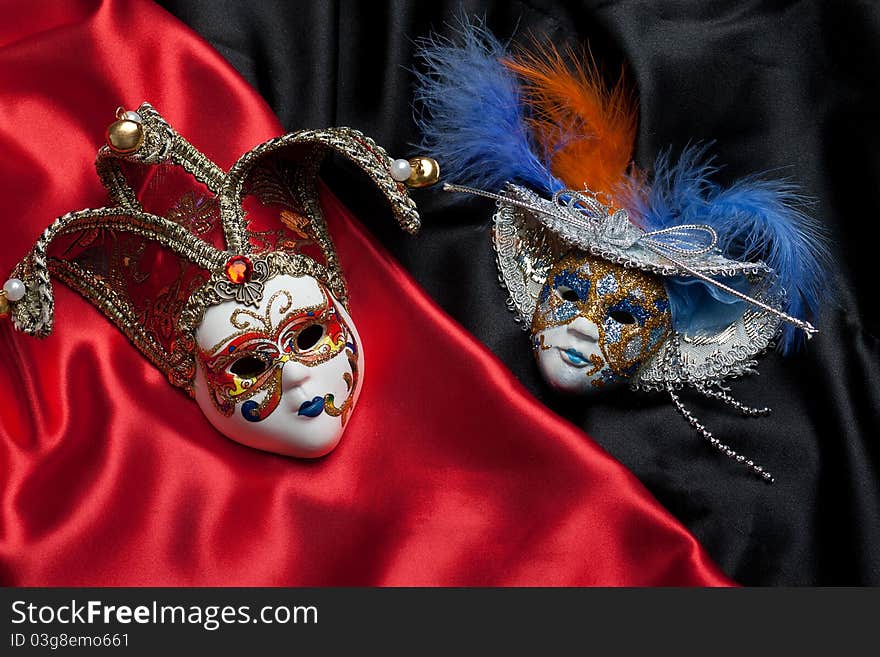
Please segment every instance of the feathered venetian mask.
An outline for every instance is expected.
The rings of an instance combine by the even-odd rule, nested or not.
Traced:
[[[294,132],[270,140],[245,153],[226,173],[178,134],[148,103],[134,112],[120,110],[97,157],[97,171],[115,206],[66,213],[48,226],[31,251],[15,269],[0,298],[18,330],[40,337],[50,334],[55,316],[51,278],[61,279],[104,312],[171,381],[191,394],[214,427],[234,440],[261,449],[294,456],[315,457],[331,451],[339,441],[362,386],[363,349],[348,309],[348,288],[323,216],[316,180],[324,152],[333,150],[354,162],[386,196],[402,229],[415,233],[420,219],[406,188],[431,182],[422,173],[423,160],[392,160],[381,147],[360,132],[345,127]]]
[[[417,92],[424,146],[438,158],[449,181],[444,189],[486,196],[497,201],[492,237],[501,279],[510,294],[510,306],[528,331],[541,374],[553,386],[566,392],[589,393],[625,380],[634,389],[665,391],[690,424],[715,447],[772,482],[772,475],[716,438],[684,407],[676,391],[687,386],[754,416],[770,411],[745,406],[730,396],[725,381],[755,371],[756,358],[774,343],[786,354],[817,330],[809,323],[821,304],[828,251],[819,225],[799,210],[796,191],[782,182],[751,177],[724,188],[711,180],[715,169],[704,147],[688,147],[676,162],[666,152],[656,160],[651,177],[631,165],[637,110],[624,83],[606,89],[591,59],[535,45],[531,52],[510,52],[482,27],[465,23],[455,41],[432,38],[420,43],[421,70]]]

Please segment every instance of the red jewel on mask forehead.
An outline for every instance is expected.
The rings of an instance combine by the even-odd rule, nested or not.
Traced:
[[[225,272],[229,280],[235,284],[241,284],[250,280],[252,274],[253,268],[251,260],[245,256],[241,255],[237,255],[230,258],[225,265]]]

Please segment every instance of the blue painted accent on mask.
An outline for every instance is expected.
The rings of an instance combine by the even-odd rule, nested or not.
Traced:
[[[324,398],[315,396],[311,401],[306,401],[302,403],[298,411],[298,415],[309,417],[315,417],[321,414],[324,409]]]
[[[242,416],[249,422],[257,422],[261,420],[258,413],[259,404],[251,399],[242,404],[241,411]]]
[[[589,359],[587,358],[581,353],[575,349],[565,349],[564,352],[568,358],[573,364],[578,365],[585,365],[589,363]]]

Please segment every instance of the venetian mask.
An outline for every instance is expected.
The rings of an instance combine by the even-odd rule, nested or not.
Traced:
[[[208,308],[196,333],[198,371],[195,384],[195,399],[206,416],[218,430],[249,446],[291,456],[315,457],[324,455],[337,445],[356,402],[362,382],[363,360],[361,343],[350,317],[325,286],[312,277],[280,275],[267,282],[261,302],[255,307],[229,301]]]
[[[670,333],[671,323],[669,304],[663,285],[658,278],[637,270],[628,269],[610,262],[582,254],[571,254],[557,261],[540,293],[531,328],[533,348],[541,373],[552,386],[563,391],[575,393],[596,390],[630,378]]]
[[[69,213],[55,220],[16,268],[0,297],[18,329],[39,337],[50,334],[55,316],[51,277],[59,279],[80,292],[106,314],[171,381],[191,395],[212,425],[235,442],[288,456],[321,457],[336,447],[354,410],[363,381],[363,347],[348,311],[348,286],[325,219],[317,175],[322,155],[330,149],[354,162],[387,199],[402,229],[416,233],[420,219],[406,188],[427,185],[437,179],[436,163],[428,158],[394,161],[370,138],[350,128],[300,131],[274,138],[244,153],[226,173],[175,132],[154,108],[145,102],[135,113],[119,110],[97,159],[98,174],[115,204],[108,207]]]
[[[687,387],[749,415],[764,415],[769,409],[748,407],[732,397],[725,381],[755,372],[756,358],[776,342],[785,354],[817,331],[811,323],[822,301],[830,260],[824,228],[802,211],[802,199],[789,182],[751,176],[724,187],[712,178],[718,166],[705,146],[690,145],[676,157],[664,149],[647,169],[632,162],[639,113],[634,92],[622,79],[609,88],[594,60],[535,40],[530,47],[509,49],[480,23],[462,20],[459,35],[424,39],[418,49],[416,99],[423,146],[442,162],[447,179],[443,190],[486,197],[496,202],[492,236],[498,270],[517,321],[530,331],[539,371],[552,386],[568,392],[589,392],[625,380],[633,390],[666,391],[675,408],[708,443],[770,482],[773,476],[717,438],[685,407],[677,391]]]

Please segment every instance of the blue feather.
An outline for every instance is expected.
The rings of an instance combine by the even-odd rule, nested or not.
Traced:
[[[677,162],[672,161],[667,151],[657,158],[651,189],[641,196],[633,195],[633,213],[647,231],[688,223],[707,224],[715,229],[719,237],[719,247],[724,255],[733,259],[764,262],[776,272],[775,287],[786,291],[785,312],[800,319],[808,320],[816,317],[827,289],[830,273],[830,256],[824,228],[798,208],[805,203],[794,186],[784,181],[763,179],[753,176],[742,179],[725,188],[709,179],[718,170],[704,146],[687,146]],[[790,353],[802,343],[803,333],[787,322],[778,345],[782,353]],[[714,312],[710,299],[705,306],[692,305],[676,327],[679,331],[689,324],[699,324],[701,315]],[[674,280],[669,280],[667,286],[672,296],[681,296]]]
[[[710,201],[706,222],[717,228],[720,238],[720,247],[724,252],[739,253],[743,259],[761,259],[777,273],[776,285],[787,292],[785,312],[795,317],[807,320],[816,317],[828,286],[830,271],[830,257],[825,232],[821,224],[798,209],[803,200],[794,187],[783,181],[764,180],[752,177],[738,181],[726,189],[720,189]],[[803,333],[790,324],[785,324],[779,346],[781,353],[788,353],[799,347],[803,339]]]
[[[507,182],[518,183],[548,195],[563,187],[539,158],[524,116],[525,111],[516,77],[499,62],[506,54],[505,47],[480,23],[473,23],[462,17],[454,40],[435,36],[419,41],[417,55],[422,64],[416,72],[416,104],[423,110],[416,120],[423,135],[420,147],[439,162],[445,178],[453,182],[496,192]]]

